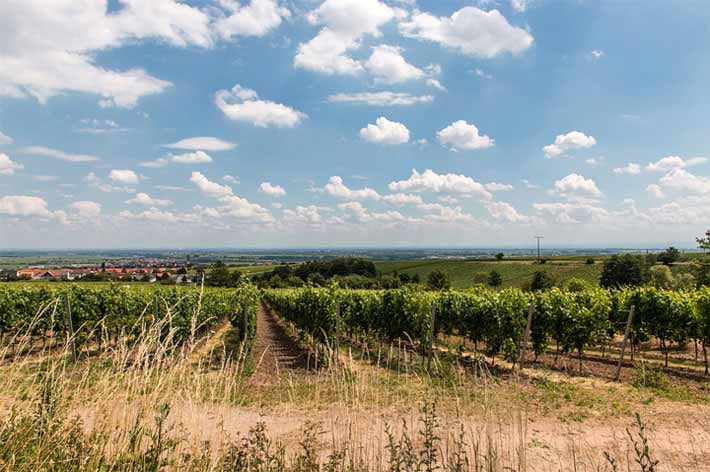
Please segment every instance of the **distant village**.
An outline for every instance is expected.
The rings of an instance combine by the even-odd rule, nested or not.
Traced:
[[[102,265],[77,266],[56,268],[48,268],[40,266],[22,268],[15,271],[15,277],[20,280],[67,281],[103,281],[107,280],[126,281],[156,282],[182,284],[195,282],[201,279],[203,271],[192,269],[189,273],[186,267],[142,266],[121,267]]]

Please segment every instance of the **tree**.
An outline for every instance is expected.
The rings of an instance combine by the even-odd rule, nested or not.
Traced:
[[[504,253],[500,252],[495,255],[495,257],[497,261],[501,261],[503,260],[505,256]]]
[[[594,265],[595,263],[595,262],[594,258],[590,257],[589,256],[586,260],[586,264],[589,265]]]
[[[531,284],[531,291],[543,291],[551,289],[555,283],[553,278],[545,271],[536,271],[533,276]]]
[[[697,243],[699,248],[705,251],[710,251],[710,230],[707,230],[704,237],[696,238]]]
[[[430,289],[437,290],[441,290],[450,288],[451,284],[448,275],[444,272],[440,270],[435,270],[430,273],[427,280],[427,284]]]
[[[488,278],[488,285],[492,287],[498,287],[503,284],[501,283],[503,282],[501,274],[495,270],[493,270],[489,273]]]
[[[710,286],[710,259],[706,257],[699,260],[694,261],[692,271],[695,278],[696,283],[698,287]]]
[[[643,285],[647,277],[647,272],[645,263],[642,257],[628,254],[622,255],[615,255],[609,258],[605,261],[600,279],[600,285],[605,288],[619,288],[627,286],[638,286]]]
[[[679,250],[672,246],[667,249],[658,255],[658,260],[662,263],[668,266],[675,262],[679,260],[681,255]]]
[[[211,286],[226,287],[233,287],[237,285],[241,277],[241,273],[238,271],[230,272],[229,268],[222,262],[218,260],[213,266],[207,277],[207,284]]]
[[[652,286],[657,288],[668,289],[672,288],[674,285],[674,278],[672,273],[670,269],[667,265],[662,265],[660,266],[654,266],[649,269],[649,284]]]

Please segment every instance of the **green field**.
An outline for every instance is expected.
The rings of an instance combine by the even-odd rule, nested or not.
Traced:
[[[584,280],[597,286],[603,265],[600,261],[590,266],[581,260],[549,261],[545,264],[538,264],[533,261],[485,261],[463,260],[414,260],[412,261],[396,261],[376,262],[377,269],[383,274],[402,273],[412,276],[418,274],[423,282],[433,270],[441,270],[449,276],[453,288],[468,288],[479,283],[485,283],[486,278],[493,269],[501,274],[503,281],[503,287],[522,287],[531,281],[534,273],[538,271],[545,271],[555,279],[558,284],[563,284],[570,279],[575,278]]]

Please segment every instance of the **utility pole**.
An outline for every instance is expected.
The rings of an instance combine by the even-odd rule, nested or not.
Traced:
[[[541,236],[534,236],[534,237],[537,241],[537,261],[539,264],[541,260],[541,256],[540,241],[545,237]]]

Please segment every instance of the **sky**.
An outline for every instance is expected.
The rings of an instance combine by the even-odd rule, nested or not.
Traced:
[[[540,234],[548,246],[595,247],[690,247],[710,226],[710,89],[710,2],[697,0],[291,0],[3,0],[0,9],[0,249],[249,247],[532,246]]]

